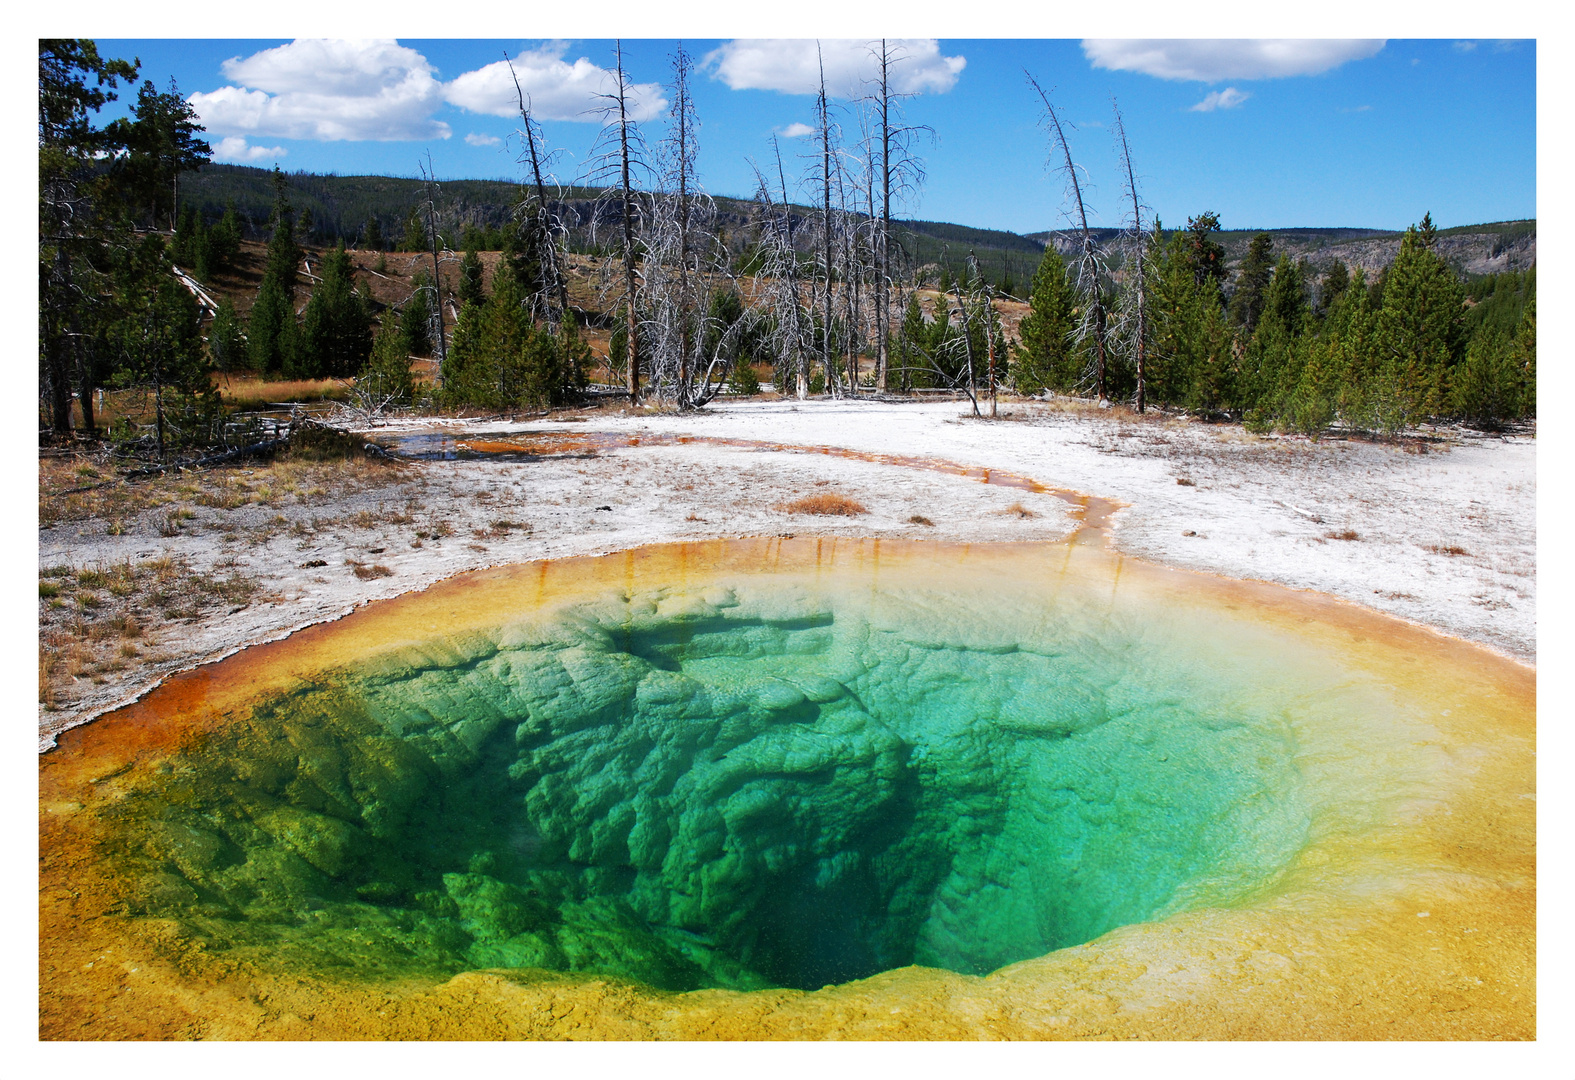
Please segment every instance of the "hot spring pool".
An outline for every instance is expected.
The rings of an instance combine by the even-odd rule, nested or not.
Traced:
[[[1117,931],[1278,912],[1295,922],[1455,873],[1437,863],[1436,818],[1452,819],[1492,756],[1459,748],[1458,723],[1527,724],[1527,687],[1516,665],[1330,601],[1159,571],[1078,544],[955,547],[868,541],[758,540],[675,546],[471,574],[191,673],[135,706],[68,735],[43,761],[44,843],[79,896],[52,908],[45,864],[45,951],[109,939],[188,983],[314,985],[323,993],[427,993],[488,971],[506,987],[623,985],[648,1001],[792,1001],[792,993],[934,968],[983,987]],[[379,1033],[369,1014],[352,1031]]]

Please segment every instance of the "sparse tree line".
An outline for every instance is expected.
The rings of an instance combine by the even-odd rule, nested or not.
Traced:
[[[1453,418],[1489,428],[1536,415],[1535,270],[1497,274],[1465,284],[1435,250],[1435,231],[1429,216],[1407,231],[1395,262],[1372,280],[1335,259],[1319,274],[1307,262],[1274,255],[1268,234],[1257,236],[1233,281],[1223,265],[1223,251],[1209,237],[1220,226],[1216,215],[1206,213],[1167,233],[1157,222],[1141,244],[1146,305],[1144,393],[1148,402],[1201,414],[1238,417],[1250,428],[1318,434],[1332,427],[1391,434],[1420,423]],[[1036,274],[1013,365],[1013,382],[1022,393],[1088,394],[1093,390],[1092,344],[1074,329],[1088,297],[1074,286],[1062,256],[1050,248]],[[1106,372],[1110,398],[1136,400],[1139,389],[1133,348],[1112,351],[1119,361]],[[1129,300],[1139,292],[1135,257],[1099,282],[1107,307]]]
[[[1073,247],[1068,257],[1047,245],[1015,343],[1006,340],[992,285],[970,254],[958,275],[945,270],[927,311],[917,288],[922,275],[892,217],[925,181],[916,143],[931,132],[905,122],[891,72],[905,59],[884,41],[870,45],[877,75],[861,98],[839,107],[820,85],[814,133],[795,163],[773,139],[771,159],[753,163],[757,185],[747,236],[729,235],[698,177],[701,122],[688,89],[694,62],[680,44],[672,59],[666,128],[652,144],[632,117],[632,86],[619,49],[600,140],[579,183],[602,191],[582,219],[551,174],[555,156],[520,93],[520,196],[508,225],[439,222],[436,186],[425,166],[422,193],[394,246],[371,215],[358,239],[364,248],[415,252],[422,265],[407,296],[384,309],[362,285],[342,240],[313,263],[302,246],[315,234],[309,212],[293,210],[288,179],[276,168],[262,280],[247,317],[201,288],[236,267],[244,227],[233,204],[214,222],[180,202],[180,179],[210,156],[193,116],[173,83],[165,93],[144,82],[132,117],[96,129],[90,119],[137,66],[99,57],[91,41],[40,42],[40,377],[42,417],[55,436],[95,431],[94,391],[139,388],[152,397],[157,448],[212,439],[220,415],[210,370],[292,379],[354,379],[358,398],[370,411],[405,405],[510,411],[559,405],[586,389],[598,365],[637,402],[648,398],[693,409],[721,392],[756,393],[758,365],[768,366],[779,393],[847,395],[949,388],[993,403],[997,392],[1080,394],[1240,419],[1251,428],[1317,433],[1335,425],[1384,433],[1449,416],[1488,426],[1535,414],[1535,271],[1463,283],[1438,254],[1430,217],[1406,232],[1397,260],[1372,282],[1337,262],[1317,269],[1275,254],[1268,234],[1257,237],[1235,276],[1227,271],[1213,213],[1168,232],[1143,207],[1119,109],[1113,127],[1126,177],[1124,227],[1113,241],[1091,231],[1077,164],[1053,102],[1037,85],[1055,170],[1065,178]],[[570,234],[597,265],[591,302],[570,303]],[[581,326],[589,318],[611,334],[606,357],[594,357]],[[488,282],[481,250],[501,252]],[[412,374],[415,359],[429,359],[430,379]]]

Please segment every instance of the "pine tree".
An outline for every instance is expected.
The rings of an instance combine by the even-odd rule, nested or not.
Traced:
[[[1048,246],[1032,280],[1029,313],[1020,324],[1020,344],[1010,372],[1019,393],[1036,394],[1046,390],[1067,391],[1073,388],[1082,375],[1083,351],[1071,341],[1076,327],[1074,313],[1076,298],[1063,260],[1052,244]]]
[[[1199,264],[1198,243],[1207,241],[1208,230],[1173,233],[1161,242],[1162,230],[1156,224],[1155,249],[1147,261],[1150,275],[1149,316],[1152,328],[1152,349],[1149,361],[1148,394],[1151,399],[1210,414],[1229,407],[1237,397],[1231,335],[1220,296],[1220,277]]]
[[[1533,282],[1531,294],[1516,333],[1514,349],[1514,357],[1520,392],[1517,402],[1517,415],[1535,418],[1537,411],[1536,378],[1536,300]]]
[[[276,197],[272,223],[273,229],[267,253],[263,280],[248,323],[247,337],[253,368],[260,373],[271,375],[297,370],[299,345],[294,305],[297,271],[302,256],[293,236],[294,215],[287,194],[287,182],[276,164],[273,175]]]
[[[233,267],[239,254],[242,231],[239,215],[233,199],[226,202],[226,208],[218,223],[208,230],[203,252],[206,256],[205,271],[202,277],[206,280]]]
[[[1376,338],[1378,314],[1372,303],[1373,290],[1367,284],[1364,271],[1359,268],[1352,276],[1345,296],[1326,334],[1338,348],[1339,364],[1336,412],[1347,425],[1358,430],[1394,432],[1401,425],[1394,408],[1395,397],[1377,353]]]
[[[1282,254],[1276,264],[1264,301],[1264,315],[1278,319],[1287,333],[1292,336],[1300,336],[1305,328],[1305,321],[1309,312],[1305,277],[1306,267],[1300,262],[1292,262],[1288,256]]]
[[[1327,318],[1343,298],[1350,284],[1350,277],[1347,264],[1336,258],[1325,273],[1319,285],[1319,296],[1317,308],[1318,318]]]
[[[392,309],[387,309],[383,314],[378,332],[365,365],[357,379],[357,388],[376,405],[409,403],[413,399],[414,387],[410,364],[410,344],[400,321]]]
[[[122,188],[156,228],[165,224],[173,231],[178,222],[179,178],[183,172],[194,171],[211,158],[211,147],[196,135],[204,130],[196,121],[195,111],[180,93],[173,78],[166,93],[159,93],[150,80],[142,84],[132,118],[115,121],[128,152],[116,162],[122,174]]]
[[[1252,430],[1266,430],[1280,419],[1300,378],[1303,355],[1297,345],[1305,320],[1306,302],[1299,268],[1285,255],[1281,254],[1257,304],[1256,326],[1247,344],[1238,386],[1237,406],[1243,410],[1244,420]]]
[[[364,299],[354,288],[350,259],[341,242],[326,255],[322,264],[322,278],[306,307],[303,318],[299,378],[348,377],[363,368],[372,347],[370,319]]]
[[[385,249],[386,244],[378,220],[375,215],[369,215],[364,230],[364,245],[367,250],[381,252]]]
[[[281,376],[287,371],[295,371],[299,347],[298,332],[292,301],[275,277],[265,276],[248,318],[246,337],[251,367],[262,376]]]
[[[931,372],[929,385],[935,385],[936,376],[946,384],[955,386],[963,380],[966,370],[966,359],[962,342],[957,328],[953,322],[947,295],[943,292],[936,300],[933,320],[928,326],[928,337],[926,353]],[[944,277],[950,285],[950,274]]]
[[[186,268],[191,268],[197,263],[200,246],[199,233],[206,230],[201,230],[201,220],[195,208],[188,204],[179,216],[170,248],[171,257],[176,264]]]
[[[207,345],[210,362],[217,371],[228,373],[240,370],[245,366],[247,359],[246,341],[241,320],[232,302],[227,298],[221,299],[208,333]]]
[[[899,374],[900,387],[905,392],[916,387],[922,388],[931,385],[928,379],[928,372],[924,369],[927,344],[927,331],[920,302],[916,293],[911,293],[898,329],[894,351],[895,355],[894,363]]]
[[[431,277],[423,270],[416,274],[412,282],[412,294],[402,309],[401,322],[413,355],[425,357],[430,355],[433,350],[431,331],[432,314]]]
[[[486,307],[475,304],[466,304],[460,309],[447,354],[443,378],[445,391],[457,401],[463,399],[464,389],[471,381],[470,370],[478,359],[483,320],[486,316]]]
[[[483,287],[483,267],[475,246],[468,244],[461,262],[458,299],[462,307],[469,305],[480,306],[485,304],[486,299]],[[466,232],[467,239],[473,239],[476,230],[468,228]]]
[[[1251,241],[1247,255],[1238,274],[1235,291],[1231,298],[1229,311],[1233,322],[1242,327],[1250,334],[1255,330],[1262,312],[1274,265],[1271,260],[1273,239],[1269,233],[1258,233]]]
[[[1202,286],[1211,281],[1217,286],[1223,286],[1226,273],[1224,248],[1212,239],[1212,234],[1221,230],[1220,217],[1214,212],[1206,211],[1196,217],[1189,217],[1184,242],[1182,257],[1192,272],[1196,284]]]
[[[1490,332],[1475,336],[1468,345],[1465,358],[1452,381],[1448,403],[1450,412],[1484,430],[1493,430],[1518,412],[1520,382],[1514,361],[1512,344],[1499,334]]]
[[[1383,304],[1378,317],[1376,344],[1387,378],[1394,387],[1402,422],[1408,424],[1440,413],[1447,391],[1449,375],[1462,358],[1466,344],[1463,290],[1454,272],[1434,250],[1435,232],[1429,213],[1419,225],[1407,229],[1399,253],[1383,278]]]
[[[42,405],[55,437],[70,435],[73,388],[83,411],[83,428],[93,433],[92,400],[100,369],[90,349],[108,315],[102,299],[109,290],[103,265],[111,251],[124,248],[127,242],[100,163],[123,146],[114,129],[95,128],[93,118],[104,105],[117,99],[114,90],[120,79],[135,79],[137,67],[124,61],[100,58],[94,42],[84,39],[40,39],[39,43],[38,94],[38,162],[39,276],[38,280],[39,388]]]
[[[400,245],[400,250],[407,252],[420,252],[428,250],[429,246],[426,227],[416,207],[411,207],[405,223],[403,239]]]
[[[467,327],[464,361],[459,370],[446,380],[446,389],[453,400],[460,403],[489,408],[511,408],[517,406],[524,396],[521,357],[533,330],[526,307],[527,294],[511,262],[506,259],[500,262],[494,274],[492,297],[479,312],[473,339]]]
[[[174,277],[164,240],[156,236],[147,236],[125,252],[116,269],[116,319],[107,327],[106,340],[115,358],[114,385],[121,388],[141,387],[151,392],[154,406],[155,438],[160,455],[172,447],[208,441],[219,407],[208,378],[208,366],[200,331],[200,311],[191,293]],[[129,427],[122,430],[125,438],[134,435]]]

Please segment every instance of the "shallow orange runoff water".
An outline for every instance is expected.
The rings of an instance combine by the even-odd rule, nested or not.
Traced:
[[[45,1038],[1254,1038],[1533,1038],[1535,1034],[1535,672],[1489,652],[1324,596],[1162,569],[1083,543],[989,545],[781,538],[661,545],[599,557],[533,563],[466,574],[177,677],[134,705],[67,733],[40,759],[41,1033]],[[1216,674],[1238,707],[1269,718],[1282,748],[1260,768],[1287,781],[1303,826],[1285,855],[1244,885],[1205,887],[1077,945],[1026,958],[984,975],[910,965],[819,989],[660,989],[603,973],[506,966],[386,977],[271,963],[255,952],[215,950],[181,918],[148,909],[120,868],[120,842],[154,792],[175,814],[185,765],[270,708],[350,679],[394,681],[427,670],[462,670],[475,656],[622,610],[652,621],[710,618],[733,602],[890,637],[905,665],[947,657],[1128,655],[1205,691]],[[1046,738],[1039,718],[1000,702],[1001,754],[1013,740]],[[1138,791],[1165,816],[1193,795]],[[989,472],[981,481],[1033,484]],[[1088,733],[1054,733],[1068,747]],[[1144,720],[1123,739],[1146,739]]]

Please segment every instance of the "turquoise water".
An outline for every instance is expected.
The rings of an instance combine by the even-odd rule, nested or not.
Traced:
[[[1337,674],[1285,657],[1284,644],[1219,615],[1144,610],[1112,600],[946,583],[881,587],[758,577],[689,588],[617,591],[479,632],[393,649],[266,701],[153,772],[121,806],[114,859],[128,882],[128,911],[249,965],[370,978],[502,967],[598,972],[675,990],[708,986],[817,988],[912,963],[977,975],[1182,909],[1240,902],[1264,891],[1307,841],[1311,812],[1297,765],[1297,729],[1309,716],[1349,706]]]

